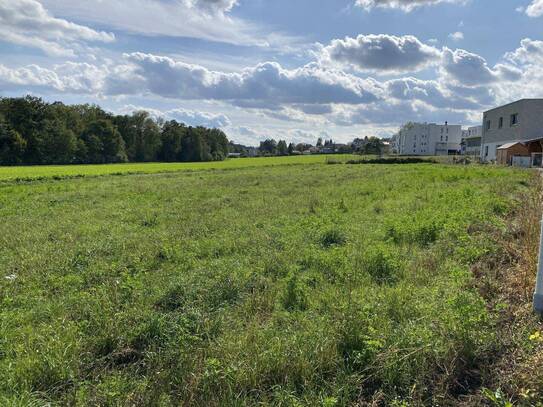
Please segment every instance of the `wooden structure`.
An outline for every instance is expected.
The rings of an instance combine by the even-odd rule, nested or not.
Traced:
[[[512,157],[515,156],[530,157],[531,153],[529,147],[525,144],[521,142],[510,142],[512,143],[507,143],[497,148],[496,162],[500,165],[512,165]]]

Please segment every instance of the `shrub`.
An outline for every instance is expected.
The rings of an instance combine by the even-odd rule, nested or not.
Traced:
[[[327,230],[321,235],[320,242],[323,247],[328,248],[332,246],[336,245],[340,246],[345,244],[347,240],[346,236],[344,232],[336,228],[332,228]]]
[[[380,284],[387,283],[392,283],[398,280],[401,269],[400,264],[385,246],[372,246],[364,253],[363,260],[363,268],[372,278],[376,282]]]
[[[401,221],[397,221],[388,225],[386,231],[386,237],[393,240],[396,244],[407,243],[414,243],[424,247],[430,245],[438,240],[442,227],[441,223],[433,219],[402,219]]]

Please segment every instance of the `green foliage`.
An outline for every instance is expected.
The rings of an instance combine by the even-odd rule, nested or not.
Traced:
[[[192,128],[173,121],[165,122],[151,118],[147,112],[135,112],[129,116],[116,116],[106,112],[97,106],[83,105],[67,106],[59,102],[49,104],[38,98],[28,96],[23,98],[0,98],[0,165],[29,164],[111,163],[165,161],[188,161],[192,162],[224,160],[228,154],[228,141],[226,135],[220,130],[200,127]]]
[[[288,280],[282,296],[282,304],[285,309],[289,311],[305,311],[308,306],[308,299],[303,287],[298,280],[297,275],[292,275]]]
[[[437,240],[442,229],[441,221],[431,218],[426,218],[422,216],[417,218],[412,218],[402,217],[397,221],[390,221],[387,227],[386,236],[398,244],[407,243],[414,243],[422,246],[426,246],[433,243]]]
[[[328,248],[335,246],[340,246],[345,244],[347,240],[346,234],[343,231],[336,227],[333,227],[323,232],[320,238],[320,242],[323,247]]]
[[[496,334],[503,319],[499,306],[482,298],[468,264],[498,250],[489,237],[503,226],[503,216],[527,189],[523,182],[531,182],[529,172],[490,167],[459,167],[436,165],[385,166],[325,165],[325,157],[311,156],[228,160],[215,163],[21,167],[0,167],[0,405],[357,405],[379,400],[384,405],[439,405],[460,395],[477,392],[496,356],[511,344]],[[115,130],[104,122],[96,127],[79,122],[77,130],[96,137]],[[88,106],[75,115],[98,124],[102,119],[100,109]],[[185,127],[170,122],[169,136],[174,146],[179,146]],[[59,115],[71,117],[70,109],[54,106]],[[126,156],[138,153],[125,144]],[[495,211],[495,201],[501,202],[503,210]]]
[[[392,283],[401,277],[401,266],[398,260],[385,245],[377,244],[376,245],[368,247],[363,256],[362,261],[363,270],[367,272],[372,278],[376,282],[380,284],[385,283]]]
[[[19,164],[23,161],[24,153],[26,148],[27,142],[18,132],[13,129],[0,118],[0,163],[6,164],[8,165]]]

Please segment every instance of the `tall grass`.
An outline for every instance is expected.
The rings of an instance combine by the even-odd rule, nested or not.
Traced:
[[[279,405],[450,405],[501,386],[488,371],[507,350],[503,304],[490,294],[502,281],[497,273],[504,255],[502,243],[535,239],[525,224],[516,235],[510,223],[531,194],[533,182],[529,172],[487,167],[457,167],[425,164],[404,166],[370,165],[319,165],[245,167],[230,171],[209,171],[91,177],[21,183],[6,181],[0,185],[0,404],[5,405]],[[533,330],[526,318],[522,330]],[[489,267],[489,259],[496,259],[496,268]]]

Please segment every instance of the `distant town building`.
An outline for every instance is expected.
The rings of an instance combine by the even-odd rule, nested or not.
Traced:
[[[443,126],[433,123],[406,123],[400,130],[398,134],[393,137],[392,150],[401,155],[428,155],[426,156],[460,154],[460,145],[462,137],[462,129],[461,125],[450,125],[446,122]]]
[[[504,145],[513,143],[520,142],[529,147],[524,153],[514,143],[513,145],[517,151],[516,154],[524,154],[528,156],[538,156],[540,161],[541,156],[543,136],[543,99],[521,99],[521,100],[484,112],[483,119],[483,126],[481,156],[482,161],[487,162],[496,161],[498,149]],[[507,155],[507,163],[512,164],[512,155]],[[500,161],[503,162],[503,152]]]
[[[467,129],[468,130],[463,130],[462,133],[461,151],[462,155],[476,156],[480,156],[481,152],[481,146],[482,134],[483,126],[474,126]]]

